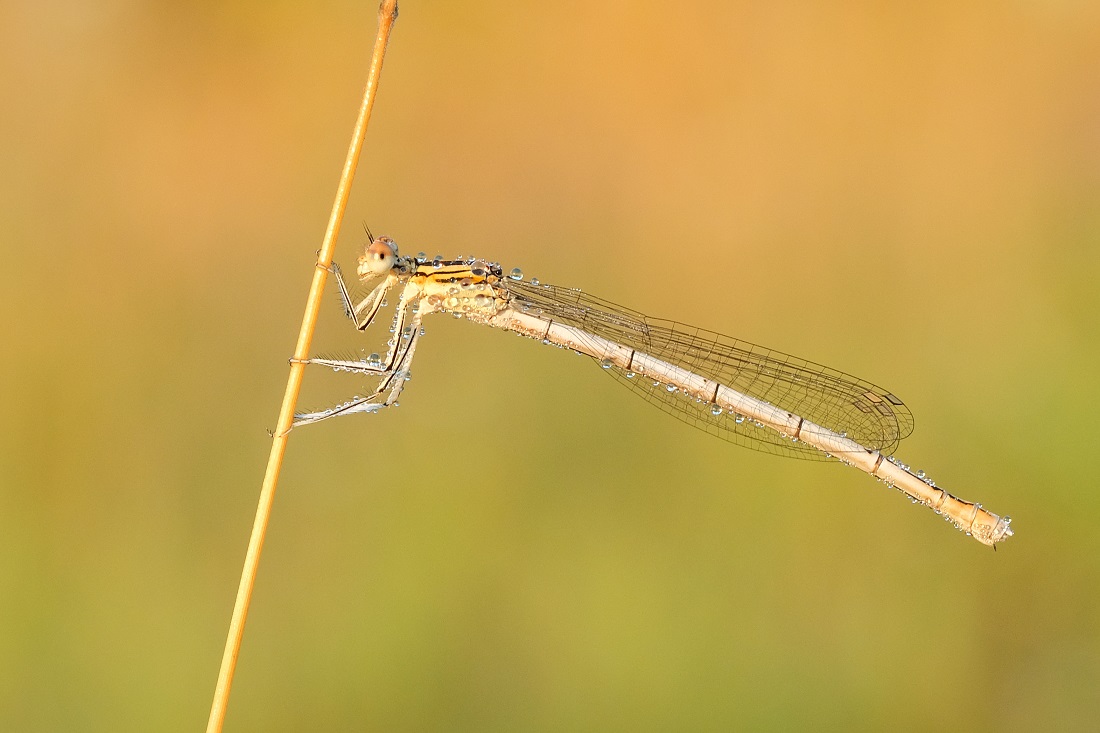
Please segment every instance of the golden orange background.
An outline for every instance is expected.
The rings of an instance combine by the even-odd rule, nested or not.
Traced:
[[[957,494],[1013,516],[1016,535],[995,554],[855,470],[744,451],[691,429],[629,395],[584,359],[447,318],[431,319],[400,408],[301,429],[292,436],[226,722],[230,730],[1088,730],[1100,719],[1100,538],[1096,412],[1100,391],[1100,6],[1093,3],[437,2],[403,2],[337,259],[350,265],[366,223],[411,253],[476,254],[629,306],[794,353],[890,387],[914,409],[918,428],[898,454]],[[0,8],[0,235],[5,356],[0,362],[0,730],[195,731],[203,729],[290,354],[362,86],[375,27],[375,4],[107,2],[11,3]],[[380,348],[384,327],[362,342],[343,322],[331,290],[314,349]],[[355,378],[308,371],[303,404],[316,407],[363,389]]]

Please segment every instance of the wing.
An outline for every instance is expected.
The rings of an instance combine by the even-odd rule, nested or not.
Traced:
[[[870,382],[809,361],[709,331],[666,320],[655,319],[576,290],[507,279],[501,283],[515,309],[547,317],[652,356],[800,416],[884,454],[891,454],[900,440],[912,432],[914,422],[911,412],[897,397]],[[770,453],[806,459],[827,460],[829,456],[806,444],[796,442],[739,416],[712,412],[713,405],[695,400],[650,379],[612,368],[608,370],[616,379],[664,411],[704,431],[740,445]]]

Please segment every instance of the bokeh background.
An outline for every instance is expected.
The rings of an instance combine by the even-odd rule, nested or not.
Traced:
[[[1100,544],[1096,412],[1100,390],[1100,5],[1069,0],[909,4],[757,2],[403,2],[337,257],[351,264],[366,223],[412,252],[481,255],[636,308],[798,354],[886,385],[912,405],[918,426],[898,455],[959,494],[1014,517],[1017,535],[993,553],[851,468],[770,457],[720,442],[653,409],[576,356],[448,318],[431,320],[399,409],[327,422],[292,435],[230,705],[226,730],[1093,730],[1100,719]],[[105,2],[5,3],[0,10],[0,242],[4,356],[0,366],[0,730],[195,731],[204,727],[289,357],[364,79],[375,26],[375,4]],[[331,291],[314,348],[321,353],[382,343],[350,334]],[[363,388],[356,378],[309,371],[303,403],[315,407]]]

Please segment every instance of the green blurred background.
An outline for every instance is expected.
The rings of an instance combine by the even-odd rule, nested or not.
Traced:
[[[583,359],[457,320],[431,319],[401,408],[301,429],[291,440],[227,718],[227,730],[1088,730],[1100,719],[1100,550],[1096,414],[1100,344],[1100,6],[1088,2],[858,3],[737,2],[403,2],[337,256],[350,265],[365,222],[412,252],[480,255],[633,307],[795,353],[889,386],[915,410],[918,428],[898,454],[955,492],[1015,518],[1016,535],[995,554],[855,470],[746,451],[695,431],[638,400]],[[362,85],[375,26],[375,4],[107,2],[5,3],[0,11],[0,195],[5,358],[0,363],[0,730],[185,731],[204,727],[287,365]],[[382,343],[349,333],[330,290],[314,349],[323,352]],[[356,378],[309,371],[303,403],[315,407],[363,387]]]

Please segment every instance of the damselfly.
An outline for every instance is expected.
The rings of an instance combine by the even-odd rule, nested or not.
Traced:
[[[363,331],[374,321],[391,289],[400,289],[387,354],[358,359],[311,358],[307,362],[380,379],[374,391],[326,410],[296,415],[295,426],[357,412],[375,412],[396,403],[405,383],[427,314],[440,312],[516,333],[592,357],[619,381],[665,411],[712,434],[745,446],[791,457],[826,460],[835,459],[866,472],[929,507],[969,535],[990,546],[1012,535],[1009,520],[943,491],[921,471],[915,472],[889,454],[913,429],[913,416],[899,398],[874,384],[827,367],[715,333],[649,317],[575,290],[525,280],[518,269],[505,274],[499,264],[473,258],[450,259],[400,256],[392,238],[371,238],[358,261],[357,274],[361,281],[382,280],[356,305],[338,267],[332,267],[346,315]]]

